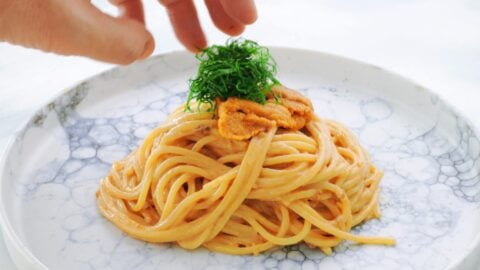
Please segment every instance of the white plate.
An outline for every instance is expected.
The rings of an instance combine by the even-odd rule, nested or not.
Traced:
[[[100,178],[106,175],[112,162],[121,158],[137,146],[143,137],[185,99],[188,79],[196,73],[196,61],[192,55],[181,52],[166,54],[126,68],[117,68],[88,80],[67,91],[42,109],[19,131],[4,157],[1,173],[1,212],[7,246],[15,262],[22,269],[222,269],[242,268],[251,269],[275,268],[336,269],[478,269],[480,258],[480,146],[478,134],[469,122],[429,91],[407,80],[376,67],[331,55],[301,50],[274,48],[272,52],[279,66],[279,78],[283,84],[302,91],[313,100],[317,115],[338,120],[351,128],[371,154],[375,162],[385,173],[381,186],[381,219],[369,221],[353,230],[357,234],[394,236],[399,243],[393,247],[359,245],[343,242],[330,257],[302,246],[293,246],[255,256],[232,256],[209,252],[204,249],[189,252],[168,244],[149,244],[127,237],[100,215],[96,207],[95,194]]]

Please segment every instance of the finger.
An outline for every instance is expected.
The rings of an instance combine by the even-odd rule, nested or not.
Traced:
[[[153,37],[145,28],[142,24],[135,20],[124,18],[115,18],[103,13],[88,2],[84,1],[64,3],[62,0],[58,6],[59,12],[56,14],[63,14],[53,18],[48,18],[45,24],[42,28],[50,30],[46,39],[47,45],[42,49],[68,55],[78,55],[90,57],[98,60],[120,64],[128,64],[136,60],[143,59],[150,55],[153,51],[154,45]],[[75,8],[75,13],[68,12],[71,8]]]
[[[19,0],[11,5],[4,19],[10,23],[6,25],[0,24],[0,39],[16,44],[66,55],[80,55],[90,57],[98,60],[122,64],[127,64],[139,59],[144,59],[152,53],[154,48],[154,39],[141,23],[135,20],[124,18],[115,18],[105,14],[91,5],[89,1],[36,1],[34,5],[29,5],[27,0]]]
[[[229,16],[235,19],[244,24],[251,24],[255,22],[257,18],[257,13],[255,5],[254,0],[220,0],[220,1],[226,12]]]
[[[124,18],[115,18],[103,13],[92,5],[88,4],[82,10],[84,13],[85,21],[78,20],[77,24],[81,23],[88,27],[76,26],[84,31],[79,32],[82,36],[76,35],[79,43],[84,45],[80,52],[88,56],[105,61],[123,64],[127,64],[137,60],[146,58],[153,52],[154,46],[154,41],[152,36],[141,23],[135,20]]]
[[[160,1],[166,8],[173,28],[177,37],[184,46],[189,50],[193,52],[197,52],[207,46],[206,38],[201,28],[196,9],[192,0],[164,0]]]
[[[244,31],[245,27],[243,24],[229,16],[225,11],[220,1],[221,0],[205,0],[205,2],[211,18],[216,27],[225,33],[229,35],[235,36],[240,34]]]
[[[120,12],[120,17],[133,19],[144,24],[145,24],[144,14],[143,7],[141,0],[109,0],[113,5],[117,6]]]

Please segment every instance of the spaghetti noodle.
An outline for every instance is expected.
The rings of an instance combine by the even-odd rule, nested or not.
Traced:
[[[229,138],[219,127],[222,115],[217,111],[215,119],[210,112],[186,112],[183,106],[170,115],[164,124],[153,130],[145,139],[139,148],[122,160],[114,163],[110,172],[101,182],[97,195],[98,205],[102,214],[120,229],[132,237],[150,242],[160,243],[173,242],[186,249],[193,249],[203,246],[211,250],[232,254],[256,254],[274,247],[294,244],[303,242],[328,254],[343,240],[367,244],[393,245],[395,240],[385,237],[360,236],[349,233],[353,227],[367,220],[380,217],[378,201],[380,181],[383,173],[374,166],[366,152],[347,128],[336,122],[311,115],[303,121],[301,127],[285,128],[277,122],[269,125],[264,129],[259,129],[249,138]]]

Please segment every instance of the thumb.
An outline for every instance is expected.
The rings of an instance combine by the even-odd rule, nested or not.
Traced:
[[[65,1],[49,0],[35,1],[35,5],[27,3],[31,0],[17,0],[9,9],[9,17],[6,21],[7,27],[3,31],[3,39],[12,43],[66,55],[80,55],[104,61],[120,64],[127,64],[139,59],[147,58],[153,51],[154,45],[153,37],[140,22],[126,17],[116,18],[103,13],[88,2],[83,0],[71,1]]]
[[[63,44],[58,44],[58,52],[68,54],[76,54],[85,56],[104,61],[122,64],[128,64],[136,60],[147,58],[152,53],[155,46],[152,35],[147,31],[144,25],[136,20],[125,17],[119,18],[112,17],[103,13],[92,5],[87,1],[81,1],[80,6],[77,10],[76,14],[73,18],[72,24],[70,29],[65,29],[68,33],[69,39]],[[53,50],[57,49],[54,45]]]

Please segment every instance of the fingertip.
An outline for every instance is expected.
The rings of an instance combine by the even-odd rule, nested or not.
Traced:
[[[144,46],[144,49],[142,54],[140,55],[139,60],[142,60],[148,58],[153,52],[155,48],[155,42],[153,38],[149,32],[150,37],[147,40]]]
[[[194,44],[197,49],[197,50],[201,50],[205,49],[208,45],[208,42],[205,36],[202,31],[202,35],[199,36],[197,40],[195,40]]]
[[[228,15],[234,18],[240,22],[246,25],[252,24],[256,21],[258,17],[256,8],[255,4],[253,0],[221,0],[222,5]]]
[[[256,10],[255,10],[248,14],[244,14],[243,13],[242,18],[237,18],[243,23],[247,25],[249,25],[255,23],[257,21],[258,17]]]
[[[254,23],[255,23],[258,18],[258,15],[255,6],[252,1],[252,4],[243,6],[243,11],[237,12],[235,12],[235,18],[245,25],[250,25]],[[239,9],[242,10],[242,8]]]
[[[182,1],[178,0],[178,1],[165,2],[168,14],[176,36],[179,41],[183,44],[186,49],[192,52],[199,52],[207,46],[205,35],[201,27],[196,9],[192,0],[186,0]]]
[[[196,40],[181,40],[182,43],[187,50],[193,53],[198,53],[202,51],[206,48],[208,44],[204,36],[203,38]]]
[[[245,30],[246,27],[243,25],[241,26],[231,30],[231,32],[229,34],[233,36],[238,36],[242,34]]]
[[[124,29],[130,31],[129,35],[126,31],[121,35],[117,41],[117,49],[112,49],[111,54],[114,57],[116,57],[119,64],[126,65],[130,64],[138,60],[142,60],[148,58],[153,52],[155,47],[155,43],[152,34],[147,30],[139,23],[135,21],[129,20],[130,27]]]
[[[244,32],[245,28],[245,26],[243,25],[231,25],[226,28],[222,29],[223,32],[231,36],[238,36]]]
[[[211,18],[216,27],[223,32],[231,36],[237,36],[241,34],[245,29],[245,25],[232,17],[226,13],[225,9],[221,4],[220,0],[205,0],[205,3],[208,9]]]

